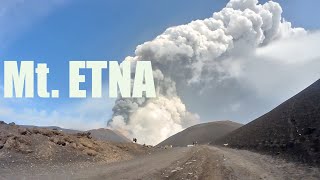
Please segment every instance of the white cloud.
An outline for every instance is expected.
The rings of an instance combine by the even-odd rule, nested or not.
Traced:
[[[273,43],[265,47],[259,48],[256,53],[257,57],[262,56],[276,62],[291,64],[295,64],[299,63],[303,64],[308,62],[305,61],[311,61],[316,59],[320,57],[320,52],[317,47],[319,46],[320,38],[320,32],[311,32],[308,34],[302,35],[292,38],[280,40]]]
[[[212,80],[210,86],[206,86],[200,95],[198,89],[190,87],[190,92],[181,89],[182,98],[188,108],[192,111],[199,113],[202,119],[211,120],[228,119],[241,122],[246,123],[262,115],[296,94],[320,78],[320,52],[317,50],[320,45],[320,32],[309,32],[308,34],[290,39],[280,39],[266,46],[261,47],[250,53],[231,57],[223,60],[224,62],[221,67],[229,76],[221,81]]]
[[[320,45],[320,32],[312,32],[305,35],[289,39],[285,39],[277,41],[265,47],[259,48],[254,55],[248,58],[254,60],[249,63],[244,64],[245,68],[242,73],[240,78],[249,83],[261,97],[272,99],[278,103],[292,96],[305,88],[312,83],[319,79],[320,75],[320,51],[317,50]]]

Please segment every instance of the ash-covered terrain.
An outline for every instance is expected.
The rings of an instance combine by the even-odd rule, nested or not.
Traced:
[[[213,144],[228,144],[229,147],[236,148],[253,150],[282,156],[290,160],[313,164],[320,164],[320,79],[313,84],[295,96],[280,105],[268,113],[264,115],[218,140],[213,142]]]
[[[188,145],[192,145],[193,143],[202,144],[207,144],[225,135],[242,126],[242,124],[230,121],[214,121],[216,122],[211,122],[195,125],[188,128],[170,137],[157,145],[158,146],[166,146],[171,145],[175,147],[180,146],[180,147],[184,147]]]

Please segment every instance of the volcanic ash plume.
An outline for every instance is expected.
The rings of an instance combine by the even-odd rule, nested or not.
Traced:
[[[134,62],[142,60],[147,61],[152,61],[156,88],[158,93],[158,97],[154,99],[118,99],[113,109],[114,113],[113,117],[109,124],[110,127],[125,133],[129,137],[136,137],[140,143],[155,144],[193,124],[198,122],[199,116],[188,111],[179,94],[190,89],[196,89],[200,92],[216,83],[237,75],[234,67],[229,63],[233,61],[233,57],[237,57],[243,54],[252,54],[259,47],[264,46],[277,39],[285,38],[295,36],[306,33],[304,29],[298,28],[292,28],[290,23],[282,20],[281,16],[282,10],[279,4],[274,2],[268,2],[262,5],[258,4],[258,0],[231,0],[224,9],[219,12],[214,13],[212,17],[202,20],[193,21],[188,24],[169,28],[162,34],[158,36],[153,40],[137,46],[134,57],[128,57],[124,60]]]

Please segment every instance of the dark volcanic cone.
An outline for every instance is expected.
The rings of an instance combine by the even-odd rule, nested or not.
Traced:
[[[213,141],[213,144],[228,144],[229,147],[254,150],[283,156],[290,160],[297,160],[301,162],[316,164],[320,164],[320,79],[313,84],[301,92],[277,107],[271,111],[246,125],[236,130],[222,138],[216,141]]]
[[[225,135],[242,126],[242,124],[237,123],[230,121],[215,121],[217,122],[212,122],[200,124],[190,127],[170,137],[157,145],[158,146],[172,145],[173,146],[186,146],[192,144],[196,141],[199,144],[207,144]]]

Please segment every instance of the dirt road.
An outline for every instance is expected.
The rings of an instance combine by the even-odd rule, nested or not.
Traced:
[[[61,167],[55,170],[49,171],[37,169],[38,172],[27,171],[23,173],[7,174],[0,171],[1,179],[93,179],[100,180],[110,179],[114,180],[119,179],[206,179],[210,180],[221,179],[246,179],[244,180],[255,179],[320,179],[320,170],[317,168],[289,163],[279,159],[243,150],[236,150],[232,149],[208,146],[200,146],[191,148],[175,148],[154,153],[146,156],[138,157],[135,159],[123,162],[104,165],[89,165],[84,168],[80,169],[76,166]]]
[[[243,150],[236,150],[227,148],[204,146],[194,148],[186,156],[162,171],[155,177],[160,177],[168,179],[196,179],[215,180],[228,179],[235,180],[233,179],[247,180],[268,179],[272,180],[283,179],[320,179],[320,169],[286,162],[277,158],[259,154]]]

